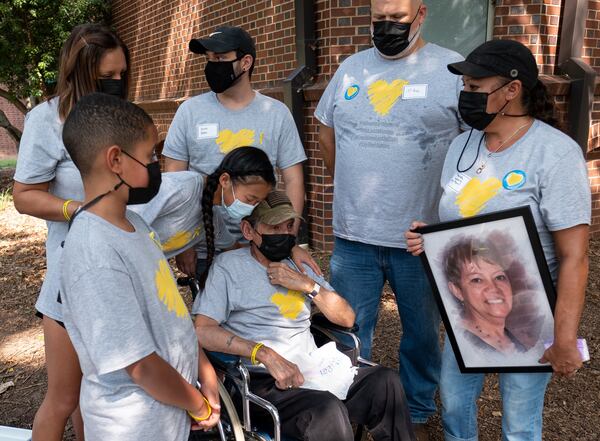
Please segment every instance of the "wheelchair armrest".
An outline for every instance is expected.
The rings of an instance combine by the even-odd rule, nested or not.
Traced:
[[[312,315],[311,320],[311,324],[324,329],[349,333],[357,333],[359,329],[358,325],[356,323],[353,327],[349,328],[337,325],[328,320],[323,313],[319,312]]]
[[[237,366],[241,361],[241,357],[235,355],[218,352],[206,351],[207,357],[211,363],[217,370],[229,373],[233,373],[237,371]]]
[[[238,376],[239,372],[238,365],[244,365],[247,371],[251,373],[268,373],[267,369],[262,365],[252,366],[244,363],[241,356],[219,352],[207,351],[206,353],[209,360],[217,370],[224,372],[234,377]]]

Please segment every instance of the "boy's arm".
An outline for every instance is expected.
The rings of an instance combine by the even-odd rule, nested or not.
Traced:
[[[218,386],[218,379],[214,369],[201,346],[199,346],[199,357],[198,376],[201,387],[201,391],[208,400],[212,408],[212,413],[210,418],[204,422],[199,423],[200,428],[210,428],[216,424],[220,416],[220,402]]]
[[[205,417],[208,413],[208,409],[204,400],[202,393],[189,383],[170,365],[156,353],[153,353],[126,367],[126,370],[134,382],[156,400],[188,411],[198,417]]]

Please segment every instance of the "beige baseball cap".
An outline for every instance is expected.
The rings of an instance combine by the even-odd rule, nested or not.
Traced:
[[[295,212],[291,203],[285,192],[276,190],[270,193],[269,194],[266,199],[259,203],[247,219],[253,224],[262,223],[269,225],[277,225],[283,222],[293,219],[303,219],[299,214]]]

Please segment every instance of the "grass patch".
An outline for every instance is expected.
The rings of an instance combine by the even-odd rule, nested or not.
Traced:
[[[13,200],[11,188],[5,188],[4,190],[0,191],[0,211],[2,211],[8,207]]]
[[[17,162],[16,158],[8,158],[6,159],[0,159],[0,169],[7,168],[15,168],[16,166],[16,162]]]

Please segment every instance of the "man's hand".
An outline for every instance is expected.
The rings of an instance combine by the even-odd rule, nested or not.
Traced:
[[[323,275],[319,267],[312,257],[307,251],[300,247],[296,245],[292,250],[291,257],[294,263],[298,268],[299,270],[303,272],[303,265],[306,264],[312,269],[314,273],[320,276]]]
[[[304,378],[296,364],[290,362],[271,349],[263,346],[259,350],[257,354],[257,360],[264,364],[270,374],[275,380],[275,384],[277,388],[284,390],[300,387],[304,382]]]
[[[572,344],[561,346],[554,344],[547,349],[540,360],[540,363],[550,362],[555,374],[559,376],[565,376],[569,377],[573,376],[582,365],[581,356],[577,347],[577,343],[575,342]]]
[[[279,262],[272,262],[267,269],[267,273],[271,283],[274,285],[280,285],[288,289],[303,292],[311,292],[315,282],[308,276],[297,271],[289,267],[287,264]]]
[[[192,247],[187,250],[181,253],[175,257],[177,268],[183,273],[191,277],[195,277],[197,256],[196,250]]]
[[[417,256],[421,254],[424,250],[423,245],[423,239],[422,235],[418,233],[413,231],[417,228],[421,227],[426,226],[426,224],[418,221],[413,221],[409,228],[404,234],[407,244],[407,251],[411,253],[413,256]]]

